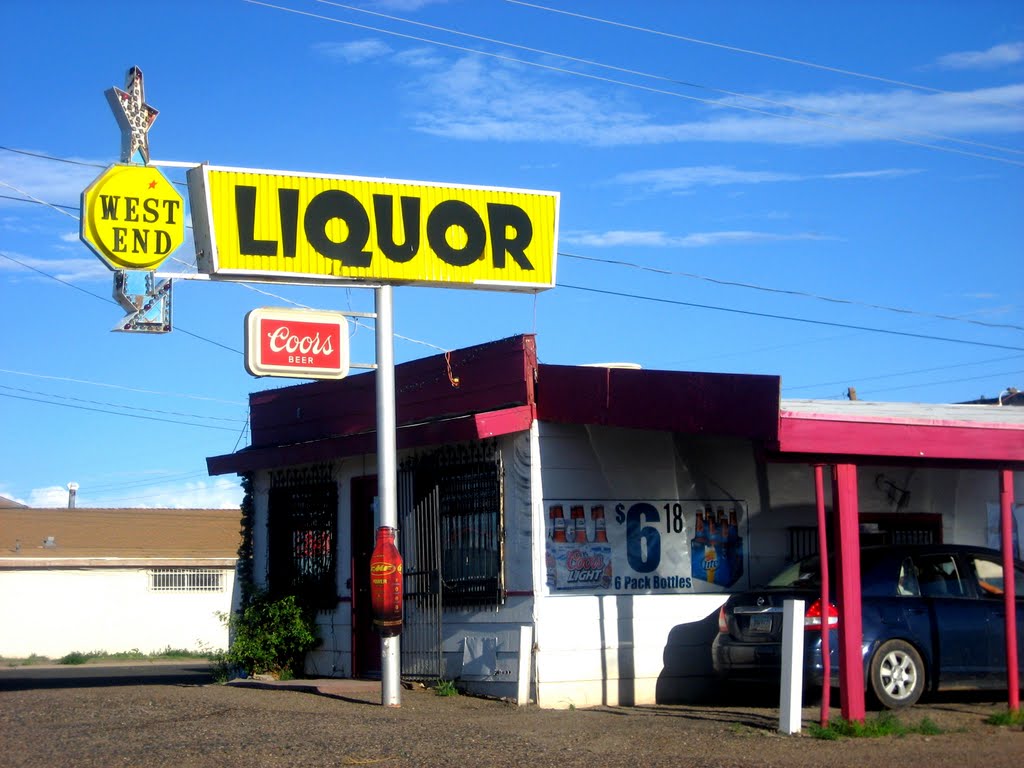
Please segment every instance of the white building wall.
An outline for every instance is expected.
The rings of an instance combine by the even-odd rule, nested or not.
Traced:
[[[689,544],[694,510],[702,499],[741,503],[746,513],[740,524],[746,555],[744,576],[727,588],[693,579],[687,587],[665,590],[586,589],[575,593],[551,588],[537,576],[536,683],[540,706],[561,707],[606,704],[646,704],[697,700],[712,693],[717,684],[710,663],[710,646],[717,629],[717,610],[729,594],[766,581],[787,564],[791,553],[790,530],[793,526],[816,528],[817,518],[813,468],[806,464],[766,464],[759,462],[751,444],[740,440],[579,425],[539,424],[534,470],[541,473],[539,510],[534,513],[535,566],[544,555],[535,546],[547,537],[545,514],[552,502],[603,500],[611,527],[613,499],[682,500],[687,528],[684,535],[661,536],[662,555]],[[939,514],[945,542],[991,545],[992,517],[999,501],[997,471],[865,466],[858,467],[859,511],[863,514]],[[1020,539],[1024,539],[1024,504],[1017,511]],[[831,481],[825,472],[826,509],[831,509]],[[892,494],[890,482],[908,492],[904,500]],[[1019,472],[1015,480],[1016,497],[1024,498]]]
[[[223,569],[224,592],[188,592],[150,591],[148,570],[144,568],[104,568],[73,569],[25,569],[0,571],[0,656],[21,658],[34,654],[57,659],[75,651],[86,653],[94,651],[117,652],[138,651],[149,653],[171,648],[198,651],[228,648],[228,632],[216,613],[231,611],[234,587],[234,570]]]
[[[717,626],[717,612],[727,594],[724,588],[691,580],[690,585],[653,594],[630,589],[584,590],[579,595],[553,589],[540,580],[537,599],[536,659],[538,702],[546,707],[640,704],[696,699],[715,684],[710,665],[710,641]],[[752,520],[760,513],[760,479],[751,444],[737,440],[681,437],[672,433],[574,425],[540,424],[536,463],[541,470],[540,515],[535,516],[535,536],[543,545],[547,532],[544,512],[553,500],[605,500],[608,527],[620,524],[614,519],[614,500],[683,500],[687,528],[661,537],[662,553],[688,562],[695,500],[715,499],[742,502],[746,511],[742,532],[752,550]],[[745,576],[732,587],[737,589],[748,583]]]

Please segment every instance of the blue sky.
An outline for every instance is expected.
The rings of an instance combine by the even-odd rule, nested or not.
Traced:
[[[120,133],[103,93],[136,65],[144,71],[147,101],[161,112],[149,135],[153,160],[558,191],[561,197],[557,287],[538,296],[425,288],[395,289],[396,358],[398,362],[525,332],[537,334],[541,362],[572,364],[628,360],[648,368],[780,375],[786,398],[842,398],[854,386],[860,399],[933,403],[960,402],[1024,386],[1024,4],[1008,2],[719,3],[591,0],[393,0],[344,4],[306,0],[139,3],[41,0],[6,4],[0,75],[5,104],[0,116],[0,494],[33,505],[65,505],[68,481],[77,481],[79,506],[232,506],[241,499],[237,478],[207,477],[204,459],[246,446],[247,395],[295,381],[251,378],[243,366],[243,317],[255,306],[295,306],[372,312],[373,293],[364,289],[175,281],[174,332],[160,336],[110,332],[124,314],[111,298],[112,273],[78,238],[79,194],[105,167],[119,159]],[[373,362],[373,324],[363,320],[352,336],[352,361]],[[193,250],[187,242],[162,269],[195,273]],[[184,181],[182,168],[163,168],[171,181]]]

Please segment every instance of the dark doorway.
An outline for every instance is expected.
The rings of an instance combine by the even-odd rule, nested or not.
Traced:
[[[378,487],[377,476],[353,477],[351,484],[352,577],[353,677],[367,678],[379,678],[381,674],[381,638],[373,629],[369,574],[370,562],[374,546]]]

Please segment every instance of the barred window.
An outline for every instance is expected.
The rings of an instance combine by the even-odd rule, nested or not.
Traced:
[[[225,588],[224,571],[211,568],[164,568],[149,570],[149,591],[178,592],[223,592]]]
[[[503,473],[500,453],[492,442],[470,447],[448,448],[406,461],[404,468],[413,478],[413,505],[402,525],[414,527],[415,535],[401,537],[417,544],[417,549],[421,549],[434,538],[417,529],[436,526],[440,551],[437,569],[445,608],[503,604],[504,598],[503,553],[504,537],[503,502]],[[412,518],[411,512],[432,508],[432,518]],[[415,562],[425,564],[428,552],[415,552]]]
[[[272,593],[279,596],[294,595],[306,604],[320,610],[333,609],[338,601],[336,581],[336,527],[338,499],[336,482],[329,476],[329,467],[317,467],[306,470],[286,471],[275,476],[269,494],[269,525],[270,543],[269,586]]]

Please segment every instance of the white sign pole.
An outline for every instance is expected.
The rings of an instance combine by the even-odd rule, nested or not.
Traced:
[[[398,530],[397,497],[397,468],[396,413],[392,285],[383,285],[375,288],[375,303],[376,321],[375,334],[376,356],[377,444],[378,493],[381,525]],[[381,638],[382,670],[382,706],[400,707],[400,637],[394,636]]]
[[[804,601],[788,599],[783,602],[783,639],[781,663],[781,680],[779,730],[783,734],[799,733],[801,729],[803,674],[804,622]]]

